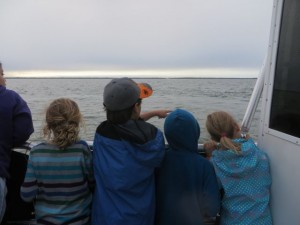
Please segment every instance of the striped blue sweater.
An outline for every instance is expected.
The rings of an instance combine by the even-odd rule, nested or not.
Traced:
[[[92,166],[92,154],[86,142],[80,141],[63,150],[60,149],[56,146],[44,143],[38,145],[33,148],[30,153],[25,180],[21,187],[21,196],[23,200],[29,202],[35,200],[35,209],[37,224],[90,224],[90,214],[92,198],[92,191],[94,186],[94,182]]]

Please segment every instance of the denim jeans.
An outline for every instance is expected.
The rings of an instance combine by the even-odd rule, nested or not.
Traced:
[[[6,179],[1,177],[0,178],[0,224],[2,220],[5,212],[6,206],[6,193],[7,195]]]

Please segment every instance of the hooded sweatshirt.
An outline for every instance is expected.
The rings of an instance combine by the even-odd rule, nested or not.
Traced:
[[[237,153],[232,150],[217,150],[213,151],[211,160],[215,168],[218,179],[219,178],[224,190],[224,196],[222,200],[221,225],[271,225],[272,223],[269,204],[270,198],[271,177],[267,155],[256,146],[252,139],[234,139],[233,141],[241,144],[241,152]]]
[[[164,138],[162,132],[152,125],[141,120],[130,120],[124,124],[114,124],[108,121],[101,123],[97,129],[94,140],[93,153],[93,164],[96,183],[96,187],[93,198],[92,219],[92,224],[97,225],[153,225],[155,209],[155,184],[154,169],[160,165],[165,153],[165,147]]]
[[[198,123],[192,114],[182,109],[177,109],[170,114],[166,119],[164,126],[164,130],[167,141],[169,145],[164,161],[158,171],[157,178],[157,202],[156,225],[203,225],[205,217],[215,217],[220,208],[220,198],[218,184],[212,164],[198,153],[198,141],[200,134],[200,128]]]
[[[30,110],[27,105],[25,101],[21,98],[19,94],[11,90],[6,89],[6,87],[0,85],[0,177],[9,178],[9,173],[8,171],[11,159],[11,149],[14,147],[19,146],[25,143],[33,132],[34,131],[32,119]]]

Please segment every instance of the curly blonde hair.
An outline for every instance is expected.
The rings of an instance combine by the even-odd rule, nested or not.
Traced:
[[[79,136],[80,126],[82,122],[82,116],[80,112],[79,108],[76,102],[70,99],[66,98],[60,98],[55,100],[51,103],[47,109],[46,114],[46,124],[43,129],[43,133],[45,138],[51,143],[56,145],[60,148],[63,149],[71,145],[79,140]]]
[[[238,123],[234,120],[232,116],[226,112],[222,111],[218,111],[210,114],[207,116],[206,125],[207,130],[209,133],[212,139],[213,140],[220,143],[222,148],[228,149],[232,149],[236,152],[239,152],[241,149],[240,144],[231,141],[234,137],[235,131],[238,127],[239,129]]]

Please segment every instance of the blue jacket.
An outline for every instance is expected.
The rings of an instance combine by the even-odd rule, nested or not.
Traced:
[[[217,150],[213,151],[211,160],[215,167],[216,173],[221,182],[224,192],[224,196],[222,200],[221,225],[271,225],[272,223],[270,208],[270,196],[271,178],[269,164],[267,155],[256,146],[252,139],[247,140],[243,139],[234,139],[233,141],[241,144],[241,152],[238,154],[231,150]]]
[[[198,141],[200,134],[200,128],[194,116],[185,110],[177,109],[170,114],[166,119],[164,126],[164,131],[169,147],[164,160],[158,172],[157,181],[157,204],[156,225],[203,225],[205,217],[215,217],[220,209],[220,196],[219,189],[214,169],[211,163],[197,152],[198,148]]]
[[[154,169],[159,166],[163,158],[165,150],[164,138],[162,132],[152,125],[141,120],[131,120],[122,125],[116,125],[106,121],[99,125],[95,134],[93,150],[93,162],[96,185],[93,199],[92,218],[92,224],[97,225],[153,225],[155,209],[155,188]]]
[[[11,90],[6,89],[6,87],[0,85],[0,177],[8,178],[9,174],[8,169],[9,169],[10,161],[11,149],[16,146],[24,144],[27,141],[34,130],[32,120],[31,113],[25,101],[21,98],[19,94]]]

